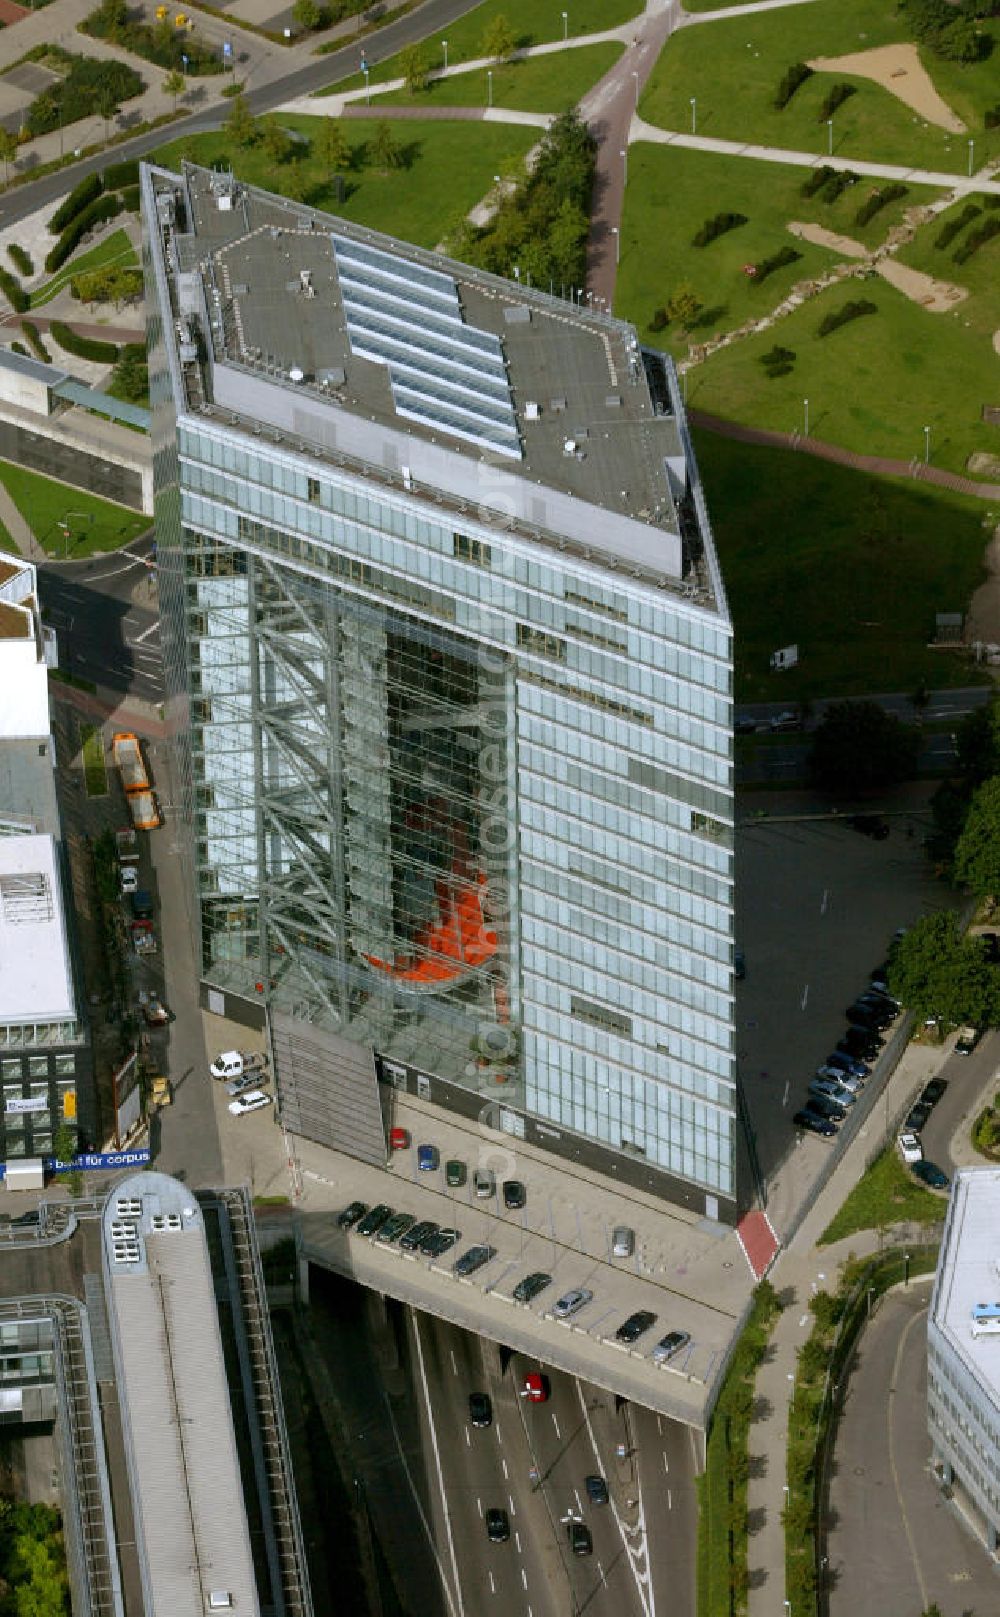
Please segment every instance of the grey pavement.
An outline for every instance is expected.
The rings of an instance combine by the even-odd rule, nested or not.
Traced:
[[[0,523],[6,528],[20,553],[30,561],[46,561],[46,553],[36,538],[33,531],[23,517],[14,501],[4,485],[0,482]]]

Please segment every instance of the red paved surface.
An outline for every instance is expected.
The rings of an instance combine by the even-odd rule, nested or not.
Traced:
[[[737,1226],[736,1232],[755,1279],[759,1281],[767,1271],[779,1249],[779,1243],[766,1212],[754,1210],[746,1214]]]
[[[17,22],[22,18],[30,14],[30,9],[14,3],[14,0],[0,0],[0,24],[7,26]]]

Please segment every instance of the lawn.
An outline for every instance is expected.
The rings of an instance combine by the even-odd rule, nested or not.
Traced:
[[[48,281],[31,293],[30,304],[33,309],[49,303],[70,281],[74,276],[112,264],[124,266],[138,265],[138,257],[125,229],[119,228],[87,251],[71,259]]]
[[[570,37],[580,37],[618,27],[644,10],[639,0],[546,0],[485,0],[480,5],[421,43],[421,49],[429,66],[434,69],[444,66],[443,44],[446,39],[448,66],[483,57],[483,36],[497,15],[506,17],[519,50],[563,38],[562,11],[568,12],[568,33]],[[369,83],[374,84],[402,77],[399,53],[379,63],[369,56]],[[314,94],[321,96],[348,89],[364,87],[363,74],[357,73]]]
[[[538,130],[526,127],[452,122],[407,122],[394,130],[404,149],[406,166],[386,172],[365,166],[365,155],[378,121],[350,119],[343,126],[354,157],[343,204],[335,200],[327,169],[309,148],[301,148],[302,155],[277,165],[262,148],[234,148],[224,131],[187,138],[160,148],[150,160],[177,168],[183,155],[210,168],[215,163],[231,164],[240,178],[280,193],[291,175],[307,203],[426,247],[434,247],[492,187],[495,174],[515,171],[524,155],[538,139]],[[282,114],[281,123],[313,139],[322,120]]]
[[[605,43],[510,63],[493,69],[493,106],[526,111],[558,113],[575,104],[617,61],[625,47],[615,43]],[[467,73],[430,82],[425,91],[415,94],[403,89],[375,98],[373,111],[382,103],[420,106],[487,106],[489,90],[487,69],[476,69]]]
[[[986,208],[972,196],[967,203],[983,207],[978,216],[962,229],[942,251],[934,244],[943,227],[960,216],[966,202],[952,206],[919,231],[914,240],[900,251],[899,260],[924,272],[967,288],[971,296],[947,319],[953,329],[966,333],[969,342],[975,341],[992,366],[993,386],[987,402],[1000,402],[1000,379],[997,375],[997,363],[992,347],[992,335],[1000,326],[1000,236],[994,237],[964,263],[957,264],[952,256],[970,234],[987,220],[1000,218],[1000,211]],[[993,429],[991,449],[1000,456],[1000,433]]]
[[[149,529],[152,518],[9,462],[0,460],[0,479],[47,553],[61,559],[68,555],[75,560],[97,552],[120,548]],[[58,525],[66,522],[70,529],[68,539]]]
[[[80,724],[79,731],[83,761],[85,786],[88,797],[106,796],[108,791],[107,774],[105,764],[102,731],[100,727],[90,724]]]
[[[896,1223],[909,1222],[927,1225],[943,1222],[947,1207],[947,1199],[928,1190],[919,1184],[904,1166],[896,1150],[891,1148],[879,1156],[850,1193],[841,1208],[819,1239],[818,1246],[829,1244],[864,1230],[876,1230]]]
[[[988,539],[979,502],[860,473],[791,451],[744,445],[704,431],[695,431],[696,448],[736,633],[736,700],[779,700],[788,705],[821,695],[853,696],[873,690],[906,690],[968,684],[973,676],[967,664],[927,650],[936,611],[963,610],[983,574],[983,556]],[[770,652],[791,642],[800,645],[799,667],[775,675],[769,668]]]
[[[677,31],[662,53],[640,102],[640,115],[656,125],[686,131],[691,127],[691,98],[695,98],[698,134],[826,154],[828,131],[820,116],[821,105],[834,82],[850,82],[857,92],[834,113],[834,154],[964,173],[968,159],[967,139],[926,123],[893,95],[868,79],[817,72],[801,86],[781,112],[773,104],[778,84],[792,63],[905,41],[912,37],[893,0],[816,0],[812,3],[749,16],[741,15]],[[984,111],[997,102],[997,57],[961,69],[924,51],[921,58],[940,92],[977,138],[977,162],[1000,151],[1000,132],[984,130]],[[981,24],[1000,42],[1000,18]]]
[[[899,223],[905,208],[932,200],[938,193],[923,187],[910,187],[906,197],[885,207],[865,226],[855,225],[854,216],[872,188],[865,183],[849,186],[833,204],[801,195],[809,170],[639,142],[630,148],[615,312],[634,322],[643,338],[678,355],[686,354],[689,340],[675,327],[656,334],[649,327],[653,314],[681,282],[690,284],[705,307],[692,339],[735,328],[775,307],[795,283],[818,274],[842,260],[838,253],[794,238],[787,228],[789,221],[813,222],[874,247]],[[706,220],[721,212],[742,213],[748,221],[700,249],[691,240]],[[794,247],[803,257],[758,283],[745,276],[744,265],[758,262],[785,246]]]

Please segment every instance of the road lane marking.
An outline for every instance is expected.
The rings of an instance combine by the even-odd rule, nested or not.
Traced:
[[[801,1002],[801,1007],[802,1011],[805,1011],[807,1005],[809,992],[809,985],[806,984],[803,991]]]
[[[606,1585],[607,1581],[603,1566],[600,1560],[598,1560],[597,1565],[599,1573],[602,1583]]]
[[[829,893],[827,889],[824,889],[823,895],[820,908],[820,914],[825,915],[827,911]]]
[[[668,1509],[672,1509],[672,1492],[668,1487],[667,1493]]]
[[[505,1480],[508,1480],[508,1468],[507,1463],[505,1458],[502,1458],[502,1467]]]
[[[483,1516],[483,1509],[482,1502],[481,1498],[477,1496],[477,1505],[479,1514],[482,1519]]]
[[[469,1431],[467,1427],[464,1429],[465,1433],[465,1438],[467,1446],[471,1447],[471,1441]]]
[[[790,1080],[786,1080],[783,1094],[782,1105],[783,1108],[787,1106],[790,1090]]]
[[[521,1571],[521,1579],[524,1590],[527,1591],[528,1584],[527,1583],[527,1577],[525,1569],[522,1566]]]
[[[582,1504],[578,1490],[574,1490],[574,1494],[576,1501],[578,1511],[582,1514]]]
[[[427,1380],[417,1315],[411,1311],[409,1318],[412,1322],[423,1395],[434,1454],[454,1579],[454,1598],[430,1527],[424,1515],[419,1496],[409,1470],[389,1400],[384,1394],[386,1407],[403,1470],[409,1484],[420,1520],[433,1553],[449,1609],[454,1614],[457,1606],[458,1617],[465,1617],[449,1509],[444,1484],[440,1453]]]
[[[921,1606],[926,1607],[929,1603],[929,1597],[901,1489],[895,1457],[893,1438],[893,1419],[896,1402],[894,1391],[898,1383],[900,1367],[907,1340],[912,1329],[922,1321],[926,1330],[926,1309],[913,1316],[903,1329],[898,1342],[890,1380],[892,1395],[886,1399],[886,1433],[890,1467],[895,1491],[911,1555],[913,1568],[920,1591]]]
[[[665,1473],[669,1474],[669,1468],[668,1457],[665,1451],[662,1456],[663,1460],[664,1469]]]
[[[489,1570],[489,1579],[491,1591],[494,1595],[496,1592],[496,1587],[494,1577],[492,1570]]]
[[[502,1443],[502,1439],[501,1428],[498,1422],[495,1427],[496,1435],[498,1443]]]
[[[662,1417],[658,1413],[656,1417],[658,1434],[662,1435]]]
[[[512,1516],[516,1516],[516,1508],[512,1496],[509,1496],[510,1512]]]
[[[552,1418],[557,1438],[561,1441],[561,1433],[556,1415],[552,1411]]]
[[[646,1548],[646,1526],[640,1467],[636,1472],[639,1518],[635,1535],[640,1549],[635,1548],[629,1540],[633,1530],[623,1522],[613,1496],[609,1501],[612,1512],[635,1584],[644,1617],[655,1617],[655,1595]],[[582,1388],[578,1379],[574,1378],[574,1384],[576,1388],[592,1449],[599,1469],[603,1468],[603,1462]],[[640,1560],[646,1563],[642,1568],[638,1564]]]
[[[458,1376],[458,1371],[455,1353],[453,1349],[449,1349],[453,1373],[454,1375]]]
[[[136,637],[132,643],[136,645],[143,643],[148,637],[159,630],[159,621],[154,621],[148,628]]]
[[[514,1534],[516,1547],[519,1554],[521,1553],[521,1545],[519,1533],[516,1529]]]

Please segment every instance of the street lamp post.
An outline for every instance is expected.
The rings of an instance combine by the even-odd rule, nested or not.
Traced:
[[[568,35],[568,11],[562,11],[563,33],[564,43],[567,39]]]
[[[628,155],[627,148],[620,151],[620,156],[623,162],[623,178],[625,186],[627,187],[627,177]]]
[[[447,73],[448,65],[448,43],[447,39],[443,39],[442,44],[444,59],[444,69]]]
[[[903,1255],[904,1271],[904,1286],[908,1286],[910,1261],[910,1254],[906,1251]]]
[[[488,105],[491,109],[493,105],[493,75],[492,70],[487,70],[488,86]]]
[[[615,239],[616,266],[620,264],[620,232],[619,227],[611,227],[611,232]]]
[[[808,398],[804,398],[803,402],[804,416],[804,422],[803,437],[809,437],[809,402]]]
[[[968,176],[971,178],[974,166],[974,139],[970,138],[968,142],[969,157],[968,162]]]
[[[370,106],[370,70],[366,65],[363,70],[365,83],[366,103]]]
[[[690,98],[691,114],[691,130],[693,137],[696,133],[697,102],[695,96]]]
[[[833,119],[831,118],[827,119],[828,136],[828,156],[832,156],[833,144]]]
[[[924,425],[925,449],[925,464],[929,463],[930,451],[930,434],[931,430],[929,425]]]

